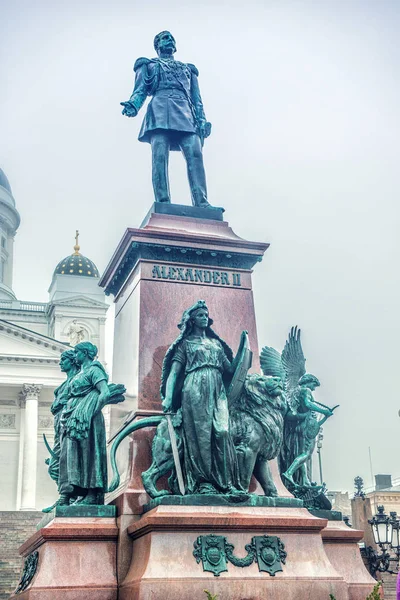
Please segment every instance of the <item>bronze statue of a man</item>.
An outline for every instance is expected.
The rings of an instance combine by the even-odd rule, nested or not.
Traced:
[[[139,141],[151,143],[152,153],[152,179],[156,202],[171,203],[168,173],[169,150],[181,150],[186,161],[193,206],[212,208],[207,199],[207,191],[202,149],[204,139],[210,134],[211,126],[206,120],[198,83],[198,70],[194,65],[180,62],[174,59],[176,45],[174,37],[166,30],[155,36],[154,45],[158,58],[137,58],[134,67],[136,76],[134,90],[128,102],[122,102],[123,108],[122,114],[131,117],[135,117],[148,96],[152,96],[139,135]]]

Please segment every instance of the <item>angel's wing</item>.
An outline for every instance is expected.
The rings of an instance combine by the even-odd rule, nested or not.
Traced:
[[[305,364],[305,359],[302,348],[300,338],[301,330],[296,327],[292,327],[282,353],[282,364],[286,374],[286,390],[289,398],[294,395],[298,385],[299,379],[306,373]]]
[[[285,381],[286,374],[283,366],[281,356],[278,351],[271,347],[265,346],[262,350],[260,356],[260,363],[262,371],[265,376],[272,376],[281,377],[283,382]]]

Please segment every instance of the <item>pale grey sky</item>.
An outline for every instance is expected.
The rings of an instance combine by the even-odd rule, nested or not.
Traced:
[[[103,270],[127,226],[138,227],[152,202],[149,146],[136,141],[144,111],[135,120],[121,117],[119,102],[129,98],[133,84],[132,64],[138,56],[154,56],[152,41],[157,32],[168,28],[177,39],[178,59],[196,64],[207,117],[213,124],[213,134],[206,143],[205,156],[210,202],[226,207],[225,217],[240,237],[272,243],[263,262],[255,267],[253,278],[260,344],[282,348],[291,324],[301,326],[308,369],[322,381],[315,398],[324,403],[342,405],[324,429],[324,476],[330,489],[352,489],[352,478],[359,473],[370,484],[368,449],[370,445],[374,471],[399,476],[400,425],[398,385],[400,334],[398,137],[400,96],[398,31],[400,26],[400,5],[398,1],[342,0],[269,0],[241,2],[174,2],[25,0],[1,1],[0,31],[0,164],[9,178],[22,220],[16,240],[14,289],[19,299],[45,301],[53,270],[58,261],[73,250],[75,228],[81,231],[81,250]],[[173,202],[190,203],[183,158],[175,152],[171,160]]]

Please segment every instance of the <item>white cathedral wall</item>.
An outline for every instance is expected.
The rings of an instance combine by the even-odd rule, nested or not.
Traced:
[[[16,510],[18,481],[19,444],[20,434],[20,409],[13,404],[10,396],[10,405],[0,404],[0,506],[0,510]]]
[[[0,510],[6,511],[9,510],[16,510],[17,499],[18,469],[19,445],[19,437],[15,436],[6,438],[0,433],[0,479],[1,483],[0,494]]]

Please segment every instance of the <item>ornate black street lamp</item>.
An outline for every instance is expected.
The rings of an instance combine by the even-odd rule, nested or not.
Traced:
[[[399,539],[400,523],[396,512],[390,512],[390,516],[387,516],[384,511],[384,506],[378,506],[378,513],[368,522],[371,526],[375,542],[382,552],[378,554],[371,546],[365,547],[361,547],[361,554],[367,561],[371,575],[375,577],[377,572],[387,572],[391,574],[397,574],[399,571],[400,545]],[[395,562],[396,571],[390,569],[390,562]],[[390,555],[389,548],[395,553],[395,556]]]

